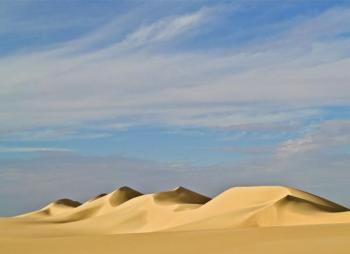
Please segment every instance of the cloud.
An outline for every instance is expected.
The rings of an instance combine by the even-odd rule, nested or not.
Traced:
[[[289,140],[287,141],[279,148],[278,152],[278,156],[282,157],[285,156],[289,156],[297,153],[311,151],[318,148],[318,146],[314,143],[312,138],[309,136],[307,136],[302,138],[294,140]]]
[[[112,135],[112,131],[121,131],[127,128],[122,125],[117,125],[110,124],[112,125],[105,125],[101,128],[95,127],[95,129],[89,130],[90,129],[84,130],[77,130],[66,128],[54,128],[34,129],[19,131],[11,131],[5,132],[0,135],[0,140],[5,141],[17,140],[18,141],[53,141],[75,139],[92,139],[109,137]]]
[[[143,26],[136,31],[128,35],[126,39],[121,43],[128,45],[134,45],[139,46],[145,44],[162,41],[168,40],[173,38],[181,34],[198,25],[203,22],[203,18],[207,16],[206,13],[209,11],[206,9],[202,9],[197,12],[186,15],[168,18],[163,19],[147,26]]]
[[[64,148],[46,147],[0,147],[0,153],[34,153],[53,152],[73,152],[71,151],[73,150]]]
[[[349,17],[350,19],[350,13],[348,8],[335,7],[337,8],[332,8],[313,18],[304,22],[301,26],[295,28],[289,32],[290,36],[296,39],[300,42],[305,41],[306,38],[311,40],[316,39],[327,39],[336,36],[343,35],[344,32],[350,24]],[[325,31],[329,31],[326,34]]]
[[[317,152],[328,151],[333,151],[337,148],[348,145],[350,144],[350,120],[330,120],[322,123],[316,131],[307,134],[303,137],[289,140],[281,144],[277,151],[276,155],[279,157],[284,157],[288,158]]]

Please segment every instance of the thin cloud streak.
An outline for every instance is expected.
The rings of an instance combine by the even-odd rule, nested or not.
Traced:
[[[310,154],[318,152],[327,151],[327,152],[337,150],[336,148],[342,147],[350,144],[350,120],[332,120],[323,122],[317,129],[311,133],[308,133],[304,136],[299,138],[288,140],[282,143],[278,149],[277,148],[276,156],[282,158],[289,159],[297,157],[301,154]]]
[[[73,150],[64,148],[48,147],[0,147],[0,153],[34,153],[53,152],[73,152]]]

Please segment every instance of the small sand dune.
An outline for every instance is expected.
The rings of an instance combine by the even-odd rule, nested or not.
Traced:
[[[319,233],[328,237],[342,237],[350,240],[350,233],[337,235],[338,226],[350,228],[350,213],[347,208],[317,196],[296,189],[279,186],[259,186],[257,187],[240,187],[230,188],[212,199],[182,187],[167,191],[150,194],[143,194],[128,187],[122,187],[108,194],[101,194],[88,200],[84,203],[66,199],[57,200],[39,210],[11,218],[0,218],[0,242],[9,247],[11,241],[16,242],[21,245],[34,237],[38,243],[46,245],[51,243],[44,240],[48,237],[59,237],[74,249],[74,238],[78,241],[93,241],[94,237],[102,244],[100,248],[104,248],[102,239],[113,239],[106,236],[116,236],[117,241],[125,243],[133,239],[133,233],[137,233],[143,239],[149,239],[145,245],[150,246],[142,253],[155,253],[151,249],[156,249],[157,241],[150,236],[164,237],[167,242],[172,237],[176,239],[181,239],[187,234],[198,242],[197,235],[203,235],[203,244],[220,235],[225,239],[231,237],[238,237],[240,231],[246,237],[242,241],[249,241],[249,231],[253,240],[261,232],[271,232],[263,229],[274,228],[273,234],[278,235],[278,228],[281,233],[287,232],[285,242],[290,238],[295,239],[304,232],[309,232],[316,240]],[[173,248],[185,248],[185,245],[191,244],[191,240],[186,238],[177,243]],[[10,253],[36,253],[34,248],[32,252],[28,250],[21,252],[14,250]],[[229,246],[224,246],[221,253],[229,253]],[[327,228],[330,224],[334,233],[327,234]],[[350,241],[340,241],[349,248]],[[247,252],[238,253],[259,253],[247,248]],[[256,241],[263,245],[262,239],[255,239],[252,244]],[[206,251],[205,247],[200,253],[215,253]],[[308,242],[303,239],[303,244],[307,247]],[[83,252],[87,253],[104,253],[102,252]],[[276,242],[276,246],[284,245]],[[334,243],[329,239],[329,245]],[[194,247],[188,246],[188,250]]]
[[[39,217],[53,216],[69,211],[81,205],[81,203],[80,202],[68,199],[59,199],[49,204],[43,208],[37,211],[35,211],[25,214],[17,216],[18,217],[36,217],[41,218]]]

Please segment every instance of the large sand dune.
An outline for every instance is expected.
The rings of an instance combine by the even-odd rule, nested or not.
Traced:
[[[62,199],[51,203],[39,210],[11,218],[0,218],[0,253],[116,253],[115,251],[122,253],[318,253],[350,253],[350,213],[347,208],[311,194],[291,188],[276,186],[261,186],[259,187],[238,187],[229,189],[212,199],[181,187],[168,191],[151,194],[144,194],[127,187],[122,187],[109,194],[102,194],[92,198],[82,204],[68,199]]]

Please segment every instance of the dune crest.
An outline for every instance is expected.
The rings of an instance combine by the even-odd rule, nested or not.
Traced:
[[[168,191],[161,192],[153,194],[153,199],[154,197],[155,202],[164,203],[191,204],[204,204],[210,200],[211,199],[198,193],[192,191],[180,186],[172,190]]]
[[[129,187],[125,186],[124,186],[109,194],[109,201],[110,205],[114,207],[119,205],[133,198],[143,195],[143,194]]]

